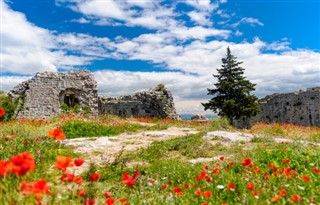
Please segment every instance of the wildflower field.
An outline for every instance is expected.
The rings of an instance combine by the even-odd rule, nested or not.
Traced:
[[[248,142],[227,143],[217,140],[209,141],[202,137],[209,131],[218,130],[236,131],[223,119],[218,119],[207,122],[174,121],[169,119],[150,119],[146,118],[128,119],[107,116],[93,117],[86,117],[82,115],[67,114],[47,120],[39,120],[21,119],[0,123],[0,205],[41,204],[103,204],[112,205],[155,204],[216,205],[251,204],[320,204],[320,148],[318,144],[320,140],[320,127],[306,127],[284,124],[277,124],[269,125],[258,123],[249,130],[240,130],[245,133],[251,133],[261,136],[261,140],[255,140]],[[73,147],[65,145],[62,141],[82,137],[89,137],[116,136],[122,133],[134,133],[153,130],[163,130],[169,127],[185,127],[192,128],[198,132],[184,137],[174,138],[163,141],[156,141],[136,151],[126,151],[119,153],[115,160],[99,165],[92,163],[88,168],[78,172],[89,159],[84,153],[75,152]],[[270,140],[276,137],[292,139],[297,143],[290,143],[284,142],[276,143]],[[191,159],[211,158],[211,161],[191,163]],[[6,111],[0,108],[0,117],[4,116]],[[313,143],[298,143],[299,139]],[[145,126],[151,123],[155,126]]]

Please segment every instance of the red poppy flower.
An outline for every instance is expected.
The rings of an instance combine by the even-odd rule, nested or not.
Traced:
[[[121,198],[120,197],[119,202],[123,203],[127,201],[126,200],[125,198]]]
[[[84,201],[84,205],[91,205],[95,204],[96,200],[93,198],[91,199],[85,199]]]
[[[61,129],[57,128],[53,130],[49,130],[48,132],[48,136],[51,138],[54,138],[58,140],[61,140],[65,138],[65,135]]]
[[[162,184],[161,187],[161,189],[166,189],[167,185],[166,187],[166,184]]]
[[[78,196],[83,197],[86,195],[86,191],[83,189],[79,190],[78,189],[77,194]]]
[[[1,117],[5,114],[5,110],[1,107],[0,108],[0,117]]]
[[[198,196],[202,196],[203,192],[202,193],[202,189],[199,189],[195,191],[195,195]]]
[[[289,159],[285,159],[281,161],[286,164],[290,162],[290,160]]]
[[[49,195],[49,192],[50,188],[47,183],[45,179],[40,179],[34,183],[33,187],[33,191],[36,195],[37,194],[43,193]]]
[[[320,173],[320,169],[316,168],[318,167],[313,167],[314,172],[315,174],[319,174]]]
[[[308,176],[304,176],[303,179],[304,182],[308,182],[309,181],[309,177]]]
[[[110,193],[112,192],[104,192],[104,196],[107,198],[110,198],[112,194]]]
[[[34,194],[45,194],[49,195],[49,192],[50,188],[47,183],[46,180],[42,179],[39,179],[39,180],[35,182],[31,182],[25,181],[21,182],[19,186],[20,190],[21,193],[25,195]]]
[[[251,164],[252,164],[252,160],[249,158],[247,158],[242,161],[242,166],[247,166]]]
[[[280,195],[282,196],[286,196],[288,193],[286,190],[282,189],[280,191]]]
[[[251,194],[255,197],[257,198],[259,194],[259,192],[257,191],[252,191]]]
[[[283,197],[280,195],[276,195],[276,196],[271,198],[271,202],[274,203],[281,199]]]
[[[246,188],[247,188],[247,190],[253,191],[254,189],[254,184],[251,182],[249,182]]]
[[[203,197],[206,198],[208,198],[212,196],[212,192],[210,191],[204,191],[203,193]]]
[[[74,164],[77,166],[81,166],[84,162],[84,159],[83,159],[78,158],[74,160]]]
[[[112,198],[108,198],[106,201],[106,204],[109,205],[114,205],[115,201],[116,200]]]
[[[291,195],[291,200],[294,202],[300,201],[304,199],[300,196],[298,195],[293,195],[292,197]]]
[[[82,185],[83,179],[84,181],[83,177],[74,177],[74,180],[73,180],[75,183],[80,185],[81,183]]]
[[[32,156],[29,152],[25,152],[23,153],[19,153],[18,155],[11,157],[10,161],[11,163],[10,167],[12,172],[19,176],[23,176],[27,174],[29,172],[35,170],[36,166],[35,167],[35,162]]]
[[[235,187],[235,185],[233,184],[228,184],[227,187],[228,190],[233,191],[234,191]]]
[[[182,189],[180,188],[173,188],[173,192],[177,194],[178,195],[182,196],[183,192],[182,194]]]
[[[217,168],[211,171],[213,172],[210,173],[215,174],[219,174],[220,170],[221,169]]]
[[[130,187],[134,185],[136,181],[136,179],[138,176],[139,172],[136,170],[134,173],[134,175],[132,177],[127,174],[127,172],[124,172],[123,174],[122,183],[128,184],[126,185],[129,187]]]
[[[65,170],[69,167],[72,167],[73,165],[72,161],[71,163],[72,157],[73,156],[68,157],[64,156],[57,156],[56,159],[57,157],[57,162],[54,163],[55,167],[63,171],[67,171]]]
[[[92,173],[90,176],[90,180],[92,181],[96,181],[100,178],[100,174],[96,173]]]
[[[73,174],[67,173],[63,173],[63,174],[60,179],[62,180],[60,181],[67,182],[73,182],[75,177],[75,175]]]
[[[9,168],[10,163],[8,161],[4,161],[0,160],[0,177],[6,176],[10,171]]]
[[[20,192],[25,195],[28,195],[33,193],[33,183],[32,183],[28,181],[22,181],[19,185]]]
[[[224,160],[224,156],[220,156],[219,158],[222,162]]]

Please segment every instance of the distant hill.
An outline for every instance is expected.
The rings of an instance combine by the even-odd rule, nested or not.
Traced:
[[[187,114],[179,114],[182,120],[190,120],[192,115],[193,115],[195,114],[191,114],[185,113]],[[217,117],[217,115],[215,114],[205,114],[205,115],[208,119],[212,119]]]

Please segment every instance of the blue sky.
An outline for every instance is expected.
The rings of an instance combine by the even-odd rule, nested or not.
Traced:
[[[260,97],[277,92],[284,92],[298,90],[320,85],[320,0],[314,0],[210,0],[193,0],[175,1],[153,0],[32,0],[1,0],[1,89],[10,90],[15,85],[29,78],[37,72],[50,71],[67,71],[79,69],[88,69],[93,72],[98,82],[98,89],[101,94],[115,96],[148,89],[162,82],[173,92],[179,112],[199,112],[203,109],[198,102],[209,99],[205,88],[212,87],[215,80],[212,76],[219,67],[228,47],[239,60],[244,62],[245,74],[249,80],[257,84],[255,94]]]

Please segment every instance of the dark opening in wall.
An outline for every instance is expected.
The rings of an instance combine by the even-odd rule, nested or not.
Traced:
[[[79,105],[79,99],[74,95],[76,94],[66,94],[64,97],[64,103],[69,107],[73,107],[77,105]]]

